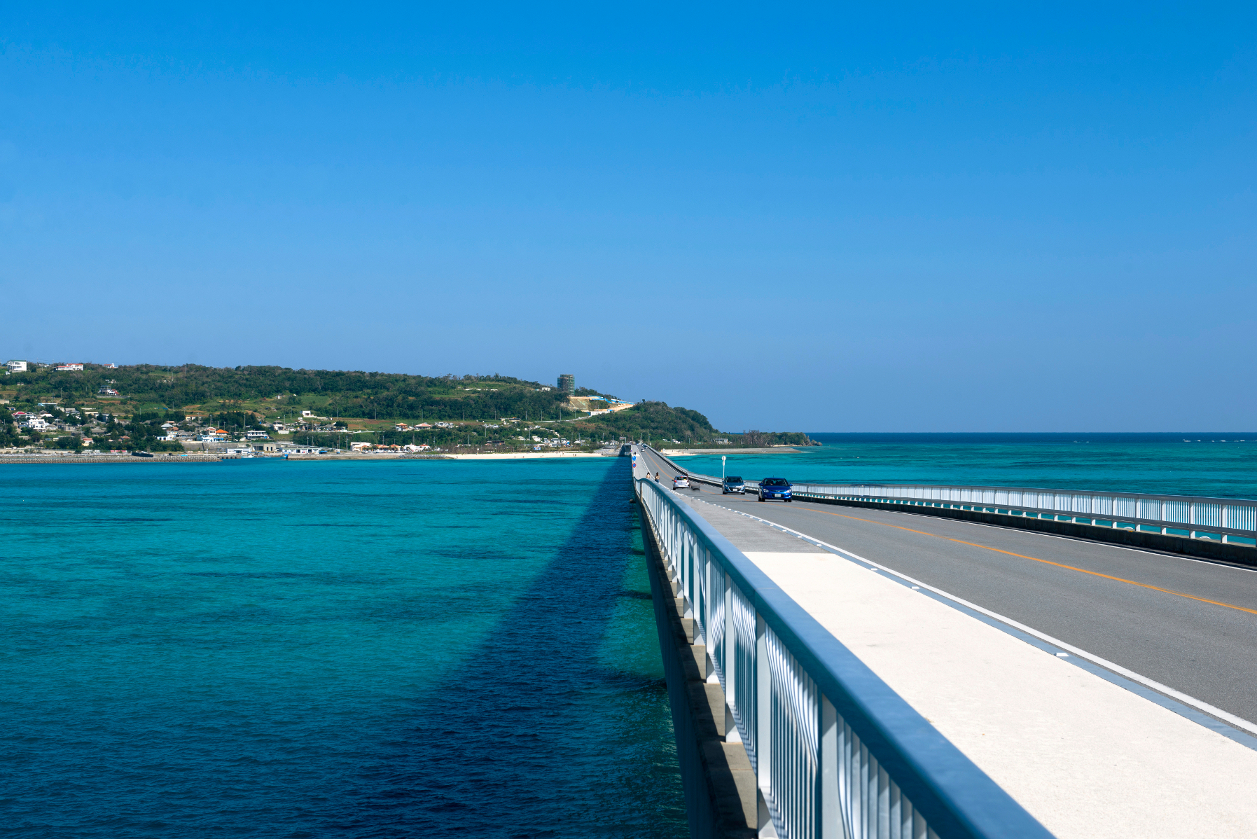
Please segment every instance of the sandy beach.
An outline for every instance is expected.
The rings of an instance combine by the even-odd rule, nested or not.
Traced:
[[[670,457],[676,456],[722,454],[724,455],[745,454],[795,453],[799,451],[799,447],[791,446],[773,446],[775,447],[752,448],[731,448],[727,447],[704,449],[662,449],[660,453]]]
[[[409,459],[436,460],[496,460],[519,459],[562,459],[615,457],[619,454],[605,454],[601,452],[564,451],[560,452],[517,452],[453,453],[440,452],[428,453],[347,453],[312,455],[289,455],[287,459],[295,461],[300,460],[316,461],[321,460],[342,460],[371,461]]]

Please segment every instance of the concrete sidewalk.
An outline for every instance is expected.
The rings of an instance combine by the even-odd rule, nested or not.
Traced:
[[[847,647],[1050,830],[1060,837],[1143,837],[1257,836],[1257,752],[1143,697],[865,566],[822,550],[798,538],[724,508],[687,498],[690,504]]]

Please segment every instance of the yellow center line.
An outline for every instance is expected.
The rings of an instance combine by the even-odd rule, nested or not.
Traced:
[[[980,544],[874,520],[804,507],[808,511],[889,527],[983,549],[1052,566],[1160,592],[1200,602],[1257,615],[1257,610],[1205,598],[1153,585],[1089,570],[1049,560],[1024,555]]]

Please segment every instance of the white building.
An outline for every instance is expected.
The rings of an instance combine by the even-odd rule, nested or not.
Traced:
[[[8,373],[19,373],[28,371],[28,366],[26,361],[20,360],[11,360],[6,363],[6,369]]]
[[[246,440],[267,440],[270,438],[265,431],[255,429],[246,431]]]
[[[56,371],[64,372],[83,371],[84,369],[84,364],[80,363],[69,363],[55,366]]]

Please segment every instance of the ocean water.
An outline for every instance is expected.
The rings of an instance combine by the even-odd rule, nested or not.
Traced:
[[[324,836],[669,837],[686,835],[680,781],[640,542],[628,494],[628,461],[303,463],[262,460],[180,465],[0,466],[0,737],[0,812],[6,837]]]
[[[728,455],[727,471],[749,480],[778,475],[797,482],[838,483],[855,482],[952,484],[1059,488],[1247,498],[1257,498],[1257,433],[1198,433],[1168,434],[811,434],[822,446],[806,448],[794,454]],[[721,476],[720,455],[702,455],[677,459],[690,470]]]

